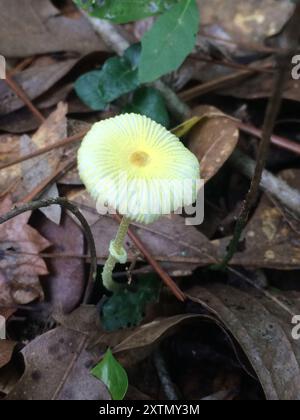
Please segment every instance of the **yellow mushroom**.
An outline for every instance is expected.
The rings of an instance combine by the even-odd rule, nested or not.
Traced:
[[[78,167],[80,176],[87,189],[99,205],[104,203],[124,216],[116,238],[110,245],[110,256],[104,268],[103,275],[104,286],[110,290],[115,289],[115,284],[112,280],[112,272],[116,262],[126,263],[127,257],[123,244],[129,225],[131,221],[147,224],[153,222],[164,214],[169,214],[178,209],[191,204],[196,200],[199,186],[200,172],[198,159],[185,147],[178,138],[159,124],[144,116],[133,114],[125,114],[95,123],[85,137],[78,152]]]

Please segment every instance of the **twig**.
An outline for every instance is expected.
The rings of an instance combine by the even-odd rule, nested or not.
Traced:
[[[210,93],[218,89],[228,87],[229,84],[238,82],[243,80],[247,78],[253,74],[253,71],[249,70],[242,70],[235,72],[215,79],[202,84],[197,85],[191,88],[187,89],[183,91],[179,94],[179,98],[183,101],[189,101],[194,98],[205,94]]]
[[[7,74],[6,77],[5,81],[7,84],[15,93],[24,103],[36,117],[39,121],[42,124],[45,120],[44,116],[40,113],[40,112],[34,105],[22,88],[21,88],[10,75],[11,74]]]
[[[14,208],[14,209],[2,216],[0,216],[0,225],[9,220],[21,214],[29,211],[33,211],[38,209],[48,207],[54,205],[59,205],[64,208],[68,210],[78,219],[81,224],[85,234],[88,245],[90,250],[91,258],[91,264],[89,277],[84,296],[83,302],[88,303],[91,295],[96,277],[97,269],[97,260],[96,249],[94,240],[93,235],[90,228],[88,223],[82,214],[75,205],[70,202],[64,198],[57,197],[59,198],[52,198],[44,200],[40,200],[28,203]]]
[[[168,370],[161,350],[157,349],[154,353],[154,357],[153,358],[157,373],[161,382],[162,387],[165,394],[169,401],[175,401],[180,400],[180,398],[177,391],[175,386],[171,378]]]
[[[279,201],[286,207],[292,211],[296,215],[300,217],[300,193],[296,190],[291,187],[282,179],[274,175],[268,171],[264,169],[260,182],[260,186],[262,190],[269,193]],[[229,160],[232,165],[243,174],[250,179],[254,176],[255,168],[255,161],[250,158],[238,149],[232,153],[232,155]]]
[[[281,148],[286,150],[297,154],[300,155],[300,144],[283,137],[275,135],[271,135],[271,143]],[[259,129],[249,124],[246,124],[242,122],[238,122],[238,128],[244,132],[248,134],[250,134],[258,138],[262,139],[262,130]]]
[[[76,165],[76,159],[72,158],[63,164],[58,167],[56,171],[55,171],[48,177],[40,183],[28,194],[23,198],[21,199],[22,203],[28,203],[33,200],[39,198],[39,197],[50,185],[58,180],[62,177],[70,170]]]
[[[51,151],[55,149],[61,148],[79,141],[84,137],[88,130],[85,130],[77,134],[66,138],[60,141],[48,146],[41,148],[37,150],[32,153],[28,154],[16,159],[1,166],[0,167],[0,171],[2,170],[18,164],[30,159],[40,156]]]
[[[241,212],[235,227],[233,237],[228,247],[227,253],[224,258],[220,268],[224,268],[230,261],[236,252],[243,232],[249,219],[250,214],[256,203],[263,173],[266,163],[271,142],[271,138],[275,125],[277,116],[280,110],[286,79],[287,70],[290,65],[292,57],[294,54],[298,45],[300,32],[298,28],[296,32],[291,34],[292,39],[289,39],[291,46],[289,50],[282,56],[278,56],[279,69],[275,79],[272,94],[268,104],[266,115],[262,132],[262,139],[259,145],[258,155],[256,165],[251,183],[250,189],[243,204]],[[300,7],[299,3],[296,7],[295,16],[300,16]],[[292,19],[290,24],[294,27],[294,19]]]
[[[166,285],[178,299],[182,302],[186,300],[186,295],[181,291],[177,285],[168,274],[160,265],[154,258],[149,251],[133,231],[129,227],[128,235],[144,257],[146,261],[150,264]],[[120,223],[121,219],[120,215],[115,215],[116,220]]]

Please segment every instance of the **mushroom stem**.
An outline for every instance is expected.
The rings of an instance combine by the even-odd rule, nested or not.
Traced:
[[[127,254],[123,246],[128,230],[130,223],[130,219],[123,217],[118,230],[115,240],[111,242],[109,251],[110,251],[109,257],[105,263],[102,275],[103,284],[108,291],[115,292],[121,289],[122,285],[114,281],[112,275],[115,266],[118,262],[124,264],[127,260]]]

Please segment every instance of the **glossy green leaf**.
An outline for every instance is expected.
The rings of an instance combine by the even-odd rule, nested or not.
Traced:
[[[77,5],[87,11],[90,15],[111,21],[115,23],[126,23],[146,18],[147,17],[157,15],[167,10],[180,0],[74,0]]]
[[[93,110],[98,111],[104,110],[107,106],[107,102],[101,97],[98,91],[98,87],[100,82],[101,76],[101,70],[96,70],[87,73],[83,75],[76,81],[75,86],[75,90],[77,94],[84,104]]]
[[[138,75],[138,71],[136,68],[132,68],[131,64],[124,58],[114,57],[108,60],[107,60],[102,69],[101,75],[99,79],[98,90],[100,97],[107,103],[111,102],[115,100],[124,94],[128,93],[136,89],[139,85]]]
[[[132,102],[125,107],[124,112],[131,112],[143,115],[145,115],[160,124],[168,128],[170,124],[170,119],[169,114],[167,110],[164,98],[158,90],[148,87],[142,87],[135,92],[133,96]]]
[[[106,108],[109,103],[117,99],[121,96],[134,90],[139,86],[138,73],[138,66],[141,49],[140,44],[135,44],[126,50],[123,57],[117,57],[109,58],[102,67],[102,69],[89,72],[80,77],[75,84],[75,89],[77,94],[82,101],[93,110],[102,110]]]
[[[105,329],[109,331],[113,331],[124,328],[128,328],[140,324],[144,316],[147,304],[158,301],[161,284],[160,280],[154,275],[147,275],[139,278],[135,285],[136,290],[132,291],[125,289],[116,293],[111,297],[106,300],[102,307],[101,321]]]
[[[99,364],[94,367],[91,372],[93,375],[104,383],[108,389],[111,395],[113,400],[122,400],[125,396],[128,389],[128,377],[126,371],[113,355],[110,349],[108,349],[104,357]]]
[[[160,16],[150,31],[146,33],[142,41],[142,48],[141,59],[139,69],[139,78],[141,83],[151,82],[172,71],[176,70],[183,62],[187,56],[194,48],[199,25],[199,11],[195,0],[182,0],[167,12]]]

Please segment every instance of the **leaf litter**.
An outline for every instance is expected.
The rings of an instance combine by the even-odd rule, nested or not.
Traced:
[[[103,294],[99,281],[101,266],[107,257],[109,243],[118,226],[114,217],[98,214],[93,202],[84,190],[75,167],[57,180],[54,175],[69,161],[75,161],[77,145],[56,149],[38,158],[26,160],[0,172],[0,213],[4,214],[16,204],[31,198],[66,196],[78,206],[90,225],[97,246],[99,271],[95,289],[98,305],[81,306],[90,260],[82,229],[58,206],[51,207],[42,214],[29,212],[0,225],[0,313],[7,321],[7,341],[0,340],[0,396],[12,400],[109,400],[111,396],[103,383],[90,374],[109,348],[129,373],[129,397],[162,399],[166,396],[153,362],[155,352],[162,351],[171,379],[187,399],[244,399],[295,400],[300,399],[299,366],[299,341],[291,339],[292,319],[299,311],[299,220],[267,194],[260,196],[239,248],[225,273],[210,269],[224,257],[232,232],[237,210],[250,185],[229,164],[238,146],[252,156],[256,154],[256,144],[238,128],[237,116],[250,123],[260,125],[264,107],[257,99],[270,97],[274,67],[273,45],[277,45],[294,8],[290,1],[228,1],[225,6],[218,0],[197,2],[202,12],[202,25],[197,38],[197,46],[181,68],[165,77],[168,83],[181,91],[180,96],[188,101],[192,108],[189,118],[175,131],[198,157],[206,187],[206,199],[211,210],[208,216],[210,229],[185,225],[184,217],[177,215],[166,217],[149,226],[133,225],[132,229],[163,269],[175,278],[187,297],[186,303],[177,302],[164,287],[159,294],[143,294],[138,287],[147,272],[147,281],[153,277],[153,267],[146,262],[130,238],[125,241],[130,263],[118,269],[116,274],[124,283],[130,281],[123,304],[142,295],[145,301],[136,311],[119,312]],[[58,10],[49,0],[44,0],[34,9],[32,0],[25,0],[24,8],[12,0],[0,18],[1,51],[8,59],[9,71],[20,65],[13,78],[46,119],[41,125],[4,81],[0,81],[0,164],[4,164],[87,129],[96,121],[118,113],[148,89],[142,88],[127,97],[117,95],[94,109],[87,108],[75,95],[73,73],[82,76],[87,71],[101,71],[107,49],[86,18],[68,1]],[[300,189],[294,155],[273,148],[268,164],[274,173],[288,167],[282,175],[293,188]],[[295,110],[287,104],[281,118],[292,117],[283,135],[297,140],[298,82],[289,80],[283,96],[291,101]],[[156,20],[151,18],[122,27],[139,41]],[[151,101],[153,116],[169,122],[164,101],[160,97],[157,110]],[[24,372],[19,373],[15,359],[16,354],[24,358]],[[106,303],[114,315],[100,322]],[[138,112],[146,113],[147,101],[138,100]],[[7,38],[15,19],[19,22],[12,37]],[[263,285],[252,280],[260,276],[266,280]],[[143,67],[144,76],[148,78],[150,69]],[[30,58],[27,65],[18,58]],[[131,90],[140,85],[135,79]],[[99,57],[96,61],[92,58],[91,51]],[[231,66],[240,66],[242,74]]]

